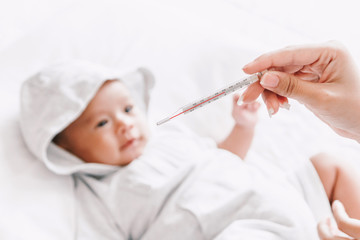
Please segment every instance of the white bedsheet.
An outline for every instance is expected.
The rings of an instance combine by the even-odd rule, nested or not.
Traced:
[[[0,239],[69,239],[67,228],[72,225],[69,220],[72,213],[68,187],[70,179],[62,177],[55,177],[25,149],[18,126],[19,89],[21,81],[48,63],[61,59],[81,58],[126,70],[145,65],[154,72],[157,82],[150,107],[149,120],[155,130],[157,121],[181,106],[243,76],[241,67],[262,52],[288,45],[323,40],[322,29],[299,30],[299,26],[310,26],[312,19],[303,18],[300,10],[307,10],[305,2],[290,16],[281,15],[280,6],[287,1],[276,0],[274,14],[269,10],[270,6],[258,1],[251,2],[211,0],[153,1],[142,0],[124,1],[106,0],[100,4],[96,1],[63,1],[57,5],[44,5],[46,1],[36,0],[33,6],[21,5],[22,1],[14,1],[18,6],[10,8],[14,14],[2,14],[1,27],[6,27],[0,39],[0,110],[0,211],[4,217],[0,218]],[[291,111],[282,110],[270,120],[264,107],[260,108],[260,119],[255,139],[247,159],[261,165],[266,163],[256,162],[264,156],[276,159],[282,168],[293,167],[299,161],[318,151],[329,150],[349,158],[360,156],[357,143],[336,136],[333,132],[299,104],[291,101]],[[175,121],[183,122],[199,134],[221,139],[231,127],[231,97],[227,97],[191,114],[181,117]],[[344,43],[348,43],[356,59],[360,59],[359,50],[350,38],[354,35],[342,33]],[[342,26],[348,24],[349,18],[341,18]],[[323,14],[327,12],[311,9],[312,13]],[[335,38],[340,35],[327,34],[325,38]],[[6,12],[9,8],[1,7],[1,12]],[[316,22],[317,26],[322,26],[322,22]],[[295,22],[286,20],[302,19]]]

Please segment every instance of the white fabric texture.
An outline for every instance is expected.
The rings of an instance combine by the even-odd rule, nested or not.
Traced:
[[[84,61],[76,60],[78,61],[69,61],[51,65],[47,67],[24,82],[21,89],[21,111],[20,124],[24,138],[30,150],[37,158],[42,160],[49,169],[58,174],[64,174],[68,175],[77,172],[82,172],[90,174],[98,174],[116,169],[116,167],[99,164],[85,164],[74,156],[68,155],[50,144],[55,135],[60,132],[80,115],[103,83],[107,80],[112,80],[117,79],[123,82],[133,94],[136,103],[143,111],[147,111],[149,97],[150,91],[154,84],[154,80],[150,72],[142,68],[135,72],[124,76],[124,74],[111,69]],[[53,156],[50,159],[48,155]]]
[[[306,180],[300,179],[294,184],[287,180],[287,175],[277,168],[277,174],[265,175],[255,167],[243,161],[235,155],[227,151],[217,148],[215,144],[184,129],[168,126],[156,135],[143,155],[133,163],[117,172],[104,181],[111,182],[111,189],[104,195],[120,225],[129,236],[134,239],[228,239],[228,231],[235,231],[231,236],[235,238],[240,236],[246,239],[317,239],[316,227],[316,218],[308,204],[306,197],[314,198],[312,204],[329,205],[324,191],[320,194],[316,191],[321,184],[319,179],[307,185]],[[307,189],[313,196],[303,195],[302,188]],[[330,213],[328,206],[321,214],[326,215]],[[300,189],[296,184],[301,185]]]
[[[336,24],[327,25],[323,21],[328,10],[317,9],[312,0],[297,6],[295,12],[293,3],[279,0],[274,2],[225,0],[135,0],[131,1],[115,0],[95,1],[91,0],[61,1],[51,1],[56,5],[50,6],[49,2],[44,0],[26,1],[12,1],[15,11],[8,11],[7,2],[1,4],[0,28],[6,26],[15,33],[3,31],[0,41],[0,65],[1,95],[0,108],[0,212],[6,217],[0,218],[0,239],[74,239],[75,215],[87,219],[92,212],[75,212],[73,179],[67,175],[55,175],[29,151],[24,142],[19,127],[20,86],[25,79],[52,63],[62,60],[81,59],[118,69],[125,73],[144,65],[153,72],[157,80],[149,107],[149,122],[154,129],[158,128],[155,123],[178,108],[238,79],[243,75],[242,66],[264,52],[290,45],[338,38],[335,27],[340,27],[344,33],[348,29],[353,34],[351,40],[358,48],[356,31],[343,27],[350,23],[344,18],[331,18]],[[259,110],[260,119],[252,146],[246,160],[265,173],[269,172],[268,168],[291,172],[312,154],[319,151],[330,150],[358,162],[359,150],[357,143],[338,137],[324,124],[317,119],[301,105],[291,101],[291,111],[281,111],[270,120],[264,107]],[[181,122],[200,135],[221,139],[227,134],[232,123],[230,114],[231,100],[229,96],[191,114],[178,118],[176,123]],[[96,239],[105,238],[117,231],[102,224],[103,217],[99,218],[96,226],[83,225],[79,227],[83,236]],[[235,222],[221,235],[237,239],[236,226],[242,222]],[[304,18],[303,12],[317,13],[318,18]],[[346,10],[352,4],[348,3],[335,8],[337,12]],[[104,208],[101,213],[95,211],[93,219],[107,212]],[[291,15],[299,24],[285,20]],[[347,13],[347,17],[355,18],[359,15]],[[352,53],[360,53],[357,48],[351,48]],[[78,189],[87,188],[80,181]],[[263,223],[263,229],[268,229],[268,225]],[[95,198],[88,204],[96,204]],[[302,32],[296,26],[304,27]],[[310,25],[313,31],[307,31]],[[272,4],[276,11],[271,11]],[[82,201],[84,206],[89,202]]]
[[[98,65],[78,61],[61,63],[49,66],[24,82],[21,89],[21,128],[26,142],[31,152],[56,174],[72,175],[75,208],[73,236],[78,239],[98,238],[111,239],[195,239],[214,239],[218,234],[221,239],[228,226],[241,220],[241,224],[235,225],[244,237],[252,239],[288,239],[294,236],[298,239],[317,239],[316,220],[310,206],[328,204],[325,193],[310,189],[321,184],[319,179],[310,178],[311,184],[303,184],[307,180],[295,180],[295,184],[288,183],[286,175],[274,166],[270,173],[266,174],[227,151],[219,149],[213,140],[203,139],[185,128],[173,129],[171,124],[158,129],[154,134],[154,140],[147,145],[144,154],[125,167],[84,162],[51,142],[54,136],[65,128],[81,114],[104,82],[108,80],[117,79],[124,82],[129,79]],[[145,75],[135,71],[144,86],[152,86],[153,80],[149,72]],[[330,214],[329,208],[318,209],[323,217]],[[145,101],[144,94],[140,92],[141,100]],[[149,95],[150,88],[145,91]],[[308,176],[301,174],[300,178]],[[310,199],[310,203],[305,202]]]
[[[73,60],[50,65],[25,81],[21,89],[21,109],[20,124],[23,136],[28,147],[37,159],[43,162],[47,168],[56,174],[65,175],[72,178],[73,182],[69,187],[73,193],[73,208],[69,212],[74,213],[72,221],[73,225],[71,235],[77,239],[101,238],[108,239],[117,239],[122,232],[107,214],[107,205],[103,202],[102,197],[94,188],[91,178],[86,181],[87,175],[103,177],[116,171],[120,167],[94,163],[86,163],[74,155],[62,149],[51,142],[55,135],[63,130],[81,114],[99,89],[107,80],[117,80],[123,82],[132,93],[135,102],[146,114],[150,96],[151,89],[154,85],[154,80],[152,75],[147,69],[141,68],[134,72],[125,74],[110,68],[80,60]],[[89,229],[97,230],[89,233]],[[91,215],[92,210],[97,214]],[[96,223],[92,225],[87,222]]]

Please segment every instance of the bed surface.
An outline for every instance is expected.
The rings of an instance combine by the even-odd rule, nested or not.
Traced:
[[[0,27],[3,34],[0,38],[0,97],[0,166],[0,211],[3,216],[0,220],[0,239],[37,239],[69,239],[73,207],[70,177],[55,176],[28,152],[22,140],[18,123],[19,107],[19,89],[22,81],[46,64],[62,59],[80,58],[118,68],[131,70],[143,65],[152,70],[157,81],[150,104],[149,120],[152,130],[156,132],[156,122],[185,104],[201,97],[243,76],[242,66],[264,52],[290,45],[337,39],[343,42],[360,62],[360,54],[357,35],[343,26],[359,22],[360,18],[353,14],[355,1],[341,4],[345,9],[323,0],[315,3],[307,0],[293,12],[294,6],[285,0],[268,1],[210,0],[174,1],[170,3],[164,0],[152,1],[139,0],[129,1],[105,1],[100,5],[95,1],[58,1],[51,4],[44,0],[34,0],[0,4],[5,6],[0,8]],[[358,143],[339,137],[297,102],[291,101],[291,111],[282,110],[270,119],[264,106],[259,111],[260,118],[253,144],[247,160],[256,162],[260,165],[269,158],[274,159],[280,167],[286,169],[320,151],[329,151],[342,157],[356,160],[360,155]],[[200,135],[212,137],[221,140],[231,128],[231,97],[229,96],[202,109],[174,120],[185,124]],[[330,18],[336,14],[342,14],[340,18]],[[321,3],[326,5],[326,10],[320,9]],[[302,12],[306,12],[306,17],[300,17]]]

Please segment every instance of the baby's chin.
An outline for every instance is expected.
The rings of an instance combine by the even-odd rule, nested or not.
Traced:
[[[135,155],[134,153],[134,155],[124,159],[123,158],[120,164],[117,165],[122,166],[126,166],[133,162],[134,161],[142,155],[142,152],[141,154],[137,154]]]
[[[139,140],[138,142],[133,144],[133,146],[130,146],[121,153],[122,157],[121,163],[118,165],[122,166],[125,166],[129,164],[138,158],[143,154],[145,148],[146,142],[145,140]]]

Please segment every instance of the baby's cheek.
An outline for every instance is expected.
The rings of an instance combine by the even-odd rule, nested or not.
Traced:
[[[143,135],[148,137],[150,134],[150,127],[146,119],[144,117],[139,123],[140,127],[139,127],[141,130],[143,134]]]
[[[119,141],[121,141],[115,137],[117,136],[111,135],[105,135],[98,139],[94,142],[93,147],[94,151],[97,151],[98,153],[103,155],[108,153],[109,154],[113,153],[119,150],[120,149],[120,145]]]

